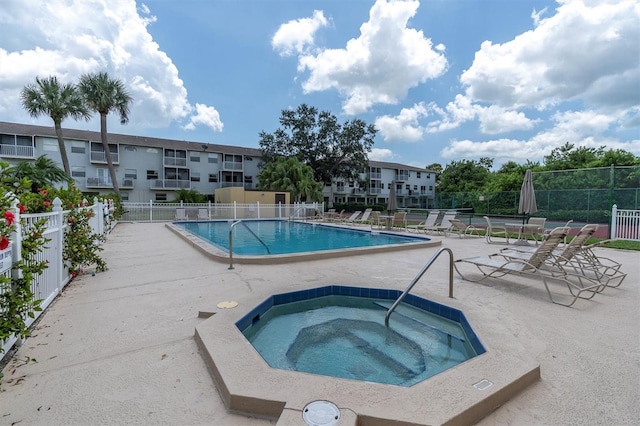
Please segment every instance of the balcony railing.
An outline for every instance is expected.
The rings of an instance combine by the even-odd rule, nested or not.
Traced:
[[[151,181],[151,186],[149,187],[153,190],[170,190],[191,189],[191,180],[161,179],[156,179]]]
[[[409,180],[409,173],[405,173],[401,172],[400,173],[396,173],[395,178],[396,181],[404,181]]]
[[[103,152],[95,151],[91,151],[90,155],[90,159],[91,163],[98,163],[105,164],[107,163],[105,153]],[[119,162],[119,154],[117,153],[113,153],[112,151],[111,155],[111,159],[113,164],[118,164]]]
[[[243,164],[242,162],[238,162],[224,161],[223,166],[225,171],[226,170],[243,170]]]
[[[186,167],[187,165],[187,159],[185,158],[168,157],[164,157],[164,166],[169,166]]]
[[[88,188],[114,188],[111,179],[107,178],[88,177],[90,178],[86,178],[85,187]],[[132,179],[126,178],[119,182],[119,189],[134,189],[134,180]]]
[[[34,154],[35,150],[33,146],[22,146],[12,145],[0,144],[0,155],[6,157],[34,158]]]

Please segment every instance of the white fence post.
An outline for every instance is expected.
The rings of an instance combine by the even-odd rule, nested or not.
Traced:
[[[62,288],[65,280],[64,273],[66,269],[63,262],[64,232],[65,232],[64,225],[64,213],[62,207],[62,202],[57,196],[53,201],[53,206],[52,211],[57,214],[57,221],[59,228],[59,232],[55,233],[55,243],[54,243],[56,259],[51,261],[50,264],[56,261],[56,266],[58,269],[58,292]]]
[[[257,218],[259,219],[261,218],[260,203],[261,202],[257,201]]]
[[[15,219],[14,220],[16,225],[14,231],[11,235],[12,247],[12,263],[14,265],[22,259],[21,255],[22,239],[22,228],[20,225],[21,221],[20,216],[20,212],[18,206],[18,202],[17,198],[14,198],[11,204],[11,209],[14,214]],[[12,277],[19,279],[23,278],[22,277],[22,270],[15,267],[12,271]],[[9,193],[5,196],[13,196],[13,194]]]
[[[611,218],[611,225],[610,234],[609,238],[615,239],[616,237],[617,229],[616,231],[617,219],[617,206],[615,203],[612,207]]]

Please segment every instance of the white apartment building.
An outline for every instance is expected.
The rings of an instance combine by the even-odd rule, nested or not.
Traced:
[[[215,189],[233,186],[241,186],[248,190],[257,189],[261,153],[260,149],[109,133],[109,153],[115,168],[122,200],[134,202],[169,201],[176,199],[176,191],[182,189],[193,190],[206,195],[213,201]],[[361,176],[368,184],[368,188],[359,188],[357,183],[337,180],[333,183],[333,188],[326,186],[323,192],[326,203],[333,192],[334,203],[387,203],[391,185],[395,186],[398,207],[432,207],[435,194],[435,172],[400,164],[375,161],[370,161],[368,170],[363,171]],[[63,128],[63,134],[72,175],[77,187],[83,192],[96,195],[114,192],[99,131],[86,131]],[[62,167],[58,143],[54,127],[28,125],[16,123],[0,122],[0,159],[11,164],[33,160],[43,155],[49,157]]]

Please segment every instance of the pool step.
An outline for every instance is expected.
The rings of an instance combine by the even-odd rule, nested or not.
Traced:
[[[402,316],[400,317],[419,324],[447,337],[453,338],[461,342],[465,342],[465,335],[460,331],[451,329],[447,331],[433,325],[427,322],[429,320],[436,320],[442,323],[439,325],[446,327],[447,324],[431,315],[425,313],[405,305],[400,304],[396,308],[391,317],[392,319],[394,315]],[[387,311],[393,304],[393,302],[383,302],[377,301],[373,304]]]

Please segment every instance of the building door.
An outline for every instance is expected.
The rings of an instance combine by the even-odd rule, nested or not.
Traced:
[[[285,204],[286,200],[286,198],[285,194],[280,194],[276,193],[275,196],[275,203],[278,204]]]

